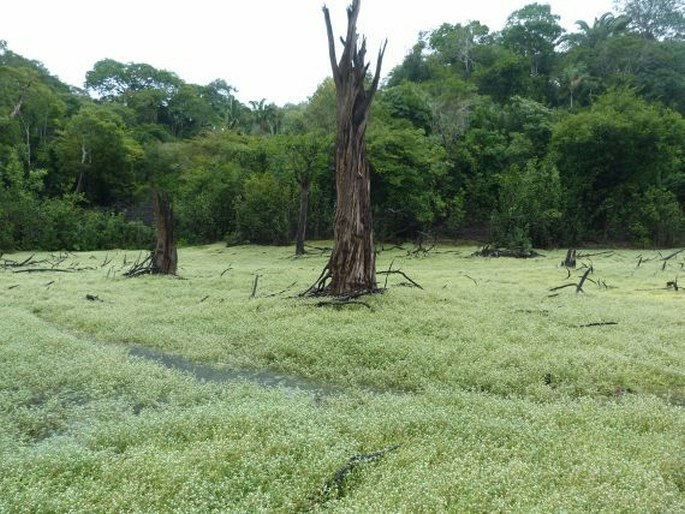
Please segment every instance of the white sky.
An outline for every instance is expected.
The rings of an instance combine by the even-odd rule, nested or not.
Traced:
[[[43,63],[49,71],[68,84],[82,87],[86,73],[100,59],[111,58],[124,63],[138,62],[174,72],[186,82],[204,85],[219,77],[238,89],[238,98],[244,102],[263,99],[280,104],[305,101],[330,72],[322,7],[324,0],[107,0],[2,0],[0,7],[0,39],[6,40],[10,50]],[[382,40],[389,39],[383,66],[383,76],[401,61],[417,40],[419,31],[435,29],[445,22],[454,24],[477,20],[489,26],[492,31],[500,30],[510,14],[533,0],[362,0],[358,29],[368,40],[368,57],[373,67]],[[575,21],[581,19],[590,22],[612,9],[612,0],[549,0],[553,13],[561,16],[561,24],[568,30],[575,30]],[[336,38],[346,30],[346,8],[352,0],[326,0],[331,13]]]

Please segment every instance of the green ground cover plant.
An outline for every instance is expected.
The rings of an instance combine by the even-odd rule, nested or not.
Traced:
[[[378,276],[385,293],[359,299],[366,304],[316,306],[322,300],[297,296],[316,280],[328,256],[315,250],[296,260],[291,247],[207,246],[180,249],[178,277],[144,276],[131,279],[122,276],[139,257],[138,251],[114,251],[55,255],[19,253],[0,257],[0,512],[685,512],[685,292],[678,284],[685,257],[672,251],[584,251],[574,271],[560,266],[566,252],[550,251],[535,259],[473,258],[476,247],[443,245],[416,253],[410,246],[379,249],[378,270],[399,269],[423,288],[414,287],[400,274]],[[579,293],[575,289],[588,265],[593,268]]]

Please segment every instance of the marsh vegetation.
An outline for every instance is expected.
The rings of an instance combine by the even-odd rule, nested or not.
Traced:
[[[322,250],[293,259],[293,248],[213,245],[180,249],[178,276],[122,276],[140,255],[130,251],[61,254],[16,254],[0,256],[0,512],[288,512],[324,510],[334,512],[583,512],[678,512],[685,509],[685,403],[684,290],[672,286],[682,272],[685,255],[630,250],[579,252],[577,270],[561,267],[566,251],[543,251],[543,257],[525,259],[472,257],[476,247],[439,245],[426,252],[413,252],[410,246],[390,248],[377,254],[377,270],[400,269],[423,287],[412,287],[401,274],[379,275],[385,293],[363,298],[368,305],[315,306],[318,300],[297,296],[312,283],[329,257]],[[592,265],[581,294],[573,287],[550,289],[579,280]]]

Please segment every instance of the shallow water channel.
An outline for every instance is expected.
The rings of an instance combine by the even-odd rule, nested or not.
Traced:
[[[304,391],[312,393],[318,396],[339,394],[343,391],[326,384],[316,383],[302,378],[273,373],[241,370],[219,369],[208,365],[195,363],[179,356],[139,346],[134,346],[129,351],[130,355],[160,364],[169,369],[185,372],[202,381],[221,383],[237,381],[245,381],[255,383],[268,388],[280,388],[290,391]]]

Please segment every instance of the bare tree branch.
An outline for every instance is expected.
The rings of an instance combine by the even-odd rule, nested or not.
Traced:
[[[330,13],[326,5],[324,5],[323,8],[327,32],[328,41],[329,45],[329,56],[333,75],[336,85],[340,80],[340,71],[338,66],[335,48],[335,39],[333,33],[332,25],[330,17]]]

